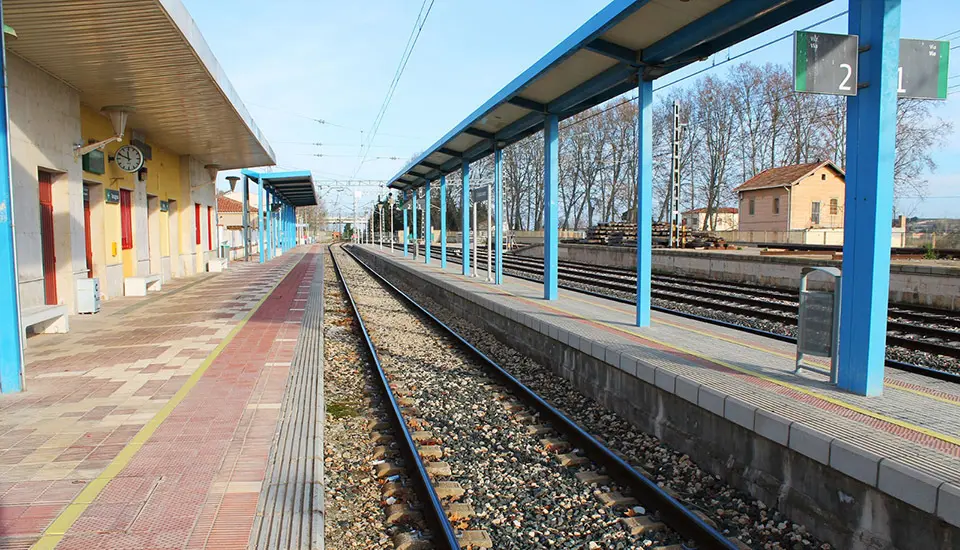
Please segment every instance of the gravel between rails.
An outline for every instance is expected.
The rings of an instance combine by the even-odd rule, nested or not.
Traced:
[[[827,550],[833,546],[816,539],[801,525],[792,522],[778,511],[727,485],[718,478],[699,468],[688,456],[669,449],[653,436],[641,432],[627,421],[580,393],[570,382],[503,343],[417,290],[401,284],[401,289],[412,297],[511,373],[613,449],[622,453],[633,466],[654,474],[653,481],[677,492],[680,499],[692,509],[702,511],[717,524],[725,535],[738,539],[750,548],[802,550],[812,548]]]
[[[466,492],[461,502],[472,505],[478,515],[471,519],[469,529],[486,529],[497,549],[562,548],[624,549],[653,547],[679,542],[679,538],[671,529],[644,536],[631,536],[621,523],[625,509],[603,507],[596,495],[602,489],[580,482],[574,475],[580,468],[562,468],[551,453],[544,450],[539,438],[550,436],[528,434],[525,426],[514,419],[487,385],[496,383],[483,368],[459,349],[451,338],[441,334],[425,320],[413,313],[343,252],[335,252],[385,369],[393,383],[410,389],[415,406],[444,451],[443,460],[451,466],[451,480],[459,482]]]
[[[324,294],[325,306],[324,329],[325,347],[324,370],[324,388],[326,404],[325,433],[325,489],[326,509],[325,538],[328,548],[339,550],[390,549],[395,547],[390,535],[398,529],[387,526],[381,504],[381,492],[371,466],[373,445],[367,423],[379,417],[364,393],[365,386],[371,385],[371,367],[352,316],[352,311],[343,293],[328,254],[324,254]]]

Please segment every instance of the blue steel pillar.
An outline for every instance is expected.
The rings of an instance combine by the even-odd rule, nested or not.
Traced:
[[[23,333],[20,320],[18,287],[14,236],[12,183],[10,164],[7,93],[7,83],[5,51],[5,38],[2,28],[2,1],[0,1],[0,69],[0,85],[2,92],[0,99],[0,392],[7,393],[22,391],[22,377],[23,361],[21,340]]]
[[[265,253],[265,249],[266,199],[266,192],[264,188],[262,176],[258,180],[258,200],[257,204],[258,212],[258,229],[259,263],[264,263],[266,259]]]
[[[425,241],[425,264],[429,266],[431,259],[432,236],[431,213],[432,208],[431,199],[431,185],[430,181],[427,181],[425,187],[425,197],[424,201],[425,217],[425,221],[423,230]]]
[[[447,262],[447,232],[446,191],[446,180],[445,176],[441,176],[440,181],[440,194],[439,198],[440,206],[440,243],[441,265],[441,269],[445,269]]]
[[[470,166],[467,161],[463,161],[462,166],[461,226],[462,230],[462,276],[470,276],[470,212],[469,189],[469,174]]]
[[[275,253],[274,242],[274,218],[272,209],[273,201],[273,194],[267,191],[267,206],[266,210],[267,222],[267,260],[273,259]]]
[[[559,162],[558,148],[559,136],[559,123],[557,114],[549,114],[546,119],[544,127],[544,263],[544,300],[555,300],[558,296],[558,233],[559,229],[558,206],[558,184]]]
[[[496,285],[503,285],[503,280],[502,266],[504,233],[503,230],[503,205],[502,182],[502,149],[496,147],[494,157],[494,223],[495,269],[495,276],[494,280]]]
[[[652,117],[653,83],[643,79],[642,70],[639,79],[639,111],[637,124],[638,148],[637,193],[637,281],[636,304],[636,324],[640,327],[650,327],[652,252],[652,215],[653,203],[652,190],[653,184],[652,161],[653,124]]]
[[[404,204],[403,211],[403,225],[402,229],[403,243],[403,256],[406,257],[408,256],[408,234],[407,230],[408,224],[408,208],[406,204]],[[406,203],[407,196],[407,192],[405,190],[404,195],[404,203]]]
[[[415,257],[418,253],[417,251],[418,247],[418,231],[417,227],[418,223],[417,204],[417,192],[413,190],[411,203],[412,215],[412,233],[414,252]]]
[[[870,84],[847,99],[847,152],[842,273],[842,290],[839,335],[839,388],[862,395],[881,395],[883,386],[890,264],[890,221],[893,210],[893,173],[895,153],[901,0],[849,0],[849,33],[860,36],[860,45],[870,47],[859,56],[859,80]]]

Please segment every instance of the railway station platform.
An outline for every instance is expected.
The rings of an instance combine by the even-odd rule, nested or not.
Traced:
[[[840,391],[817,373],[794,374],[794,345],[672,315],[655,313],[651,328],[636,328],[634,307],[561,289],[557,301],[543,301],[541,285],[505,275],[502,287],[486,282],[482,269],[477,278],[464,278],[454,263],[441,271],[438,257],[428,266],[376,245],[354,246],[361,258],[403,290],[425,294],[571,381],[584,393],[691,458],[703,468],[804,525],[838,548],[943,548],[960,546],[960,386],[887,368],[883,396],[863,397]]]
[[[308,328],[317,333],[316,320],[322,312],[322,248],[302,246],[266,263],[237,262],[226,272],[173,282],[148,298],[121,298],[105,302],[100,314],[71,318],[72,331],[65,335],[39,335],[27,341],[24,392],[0,396],[0,548],[75,548],[87,550],[101,548],[247,548],[254,529],[268,528],[277,461],[290,458],[272,451],[291,391],[301,389],[291,373]],[[306,450],[313,457],[323,454]]]

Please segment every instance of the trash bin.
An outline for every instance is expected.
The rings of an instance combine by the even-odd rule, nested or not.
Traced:
[[[829,376],[832,383],[836,385],[838,378],[838,354],[841,287],[841,271],[833,267],[804,267],[801,272],[799,295],[797,343],[795,374],[803,369],[821,373]],[[822,273],[834,279],[833,291],[827,290],[813,291],[808,289],[808,277],[815,273]],[[808,356],[830,358],[830,370],[826,371],[822,367],[807,364],[803,360]]]

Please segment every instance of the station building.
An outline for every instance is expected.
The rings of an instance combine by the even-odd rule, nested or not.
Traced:
[[[275,164],[275,155],[256,126],[180,0],[155,0],[51,3],[32,0],[4,0],[4,24],[10,28],[6,40],[11,166],[18,286],[23,327],[63,329],[58,318],[77,311],[78,280],[96,278],[102,300],[142,291],[168,280],[207,271],[211,262],[218,261],[216,178],[218,170]]]

